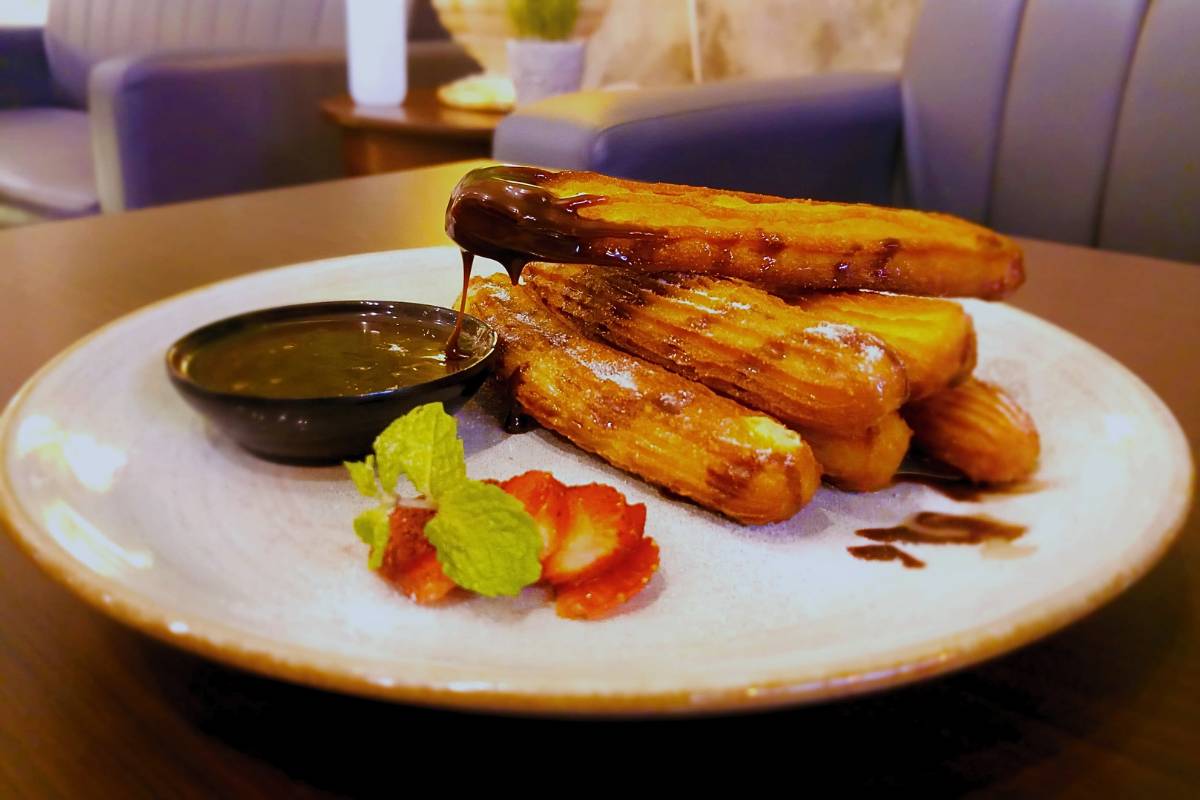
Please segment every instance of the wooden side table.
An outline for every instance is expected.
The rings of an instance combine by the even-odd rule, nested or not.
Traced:
[[[358,176],[490,156],[492,136],[496,126],[505,115],[499,112],[473,111],[450,108],[439,103],[435,89],[410,89],[403,104],[397,107],[376,107],[356,105],[350,97],[344,95],[324,100],[321,104],[323,114],[340,126],[343,138],[343,156],[348,174]]]

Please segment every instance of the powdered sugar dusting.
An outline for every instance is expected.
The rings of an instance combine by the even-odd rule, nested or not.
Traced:
[[[873,344],[868,344],[863,349],[863,353],[867,362],[873,364],[879,362],[885,355],[885,350],[880,346]]]
[[[605,381],[610,382],[630,391],[638,391],[638,385],[630,369],[623,369],[611,362],[588,360],[582,360],[581,364],[586,367],[597,377]]]
[[[821,337],[832,341],[844,343],[852,339],[857,333],[856,329],[849,325],[830,322],[822,322],[806,329],[805,333]]]

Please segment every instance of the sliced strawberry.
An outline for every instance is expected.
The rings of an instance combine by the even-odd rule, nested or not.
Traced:
[[[436,557],[436,551],[426,538],[424,532],[425,525],[436,513],[435,509],[397,505],[389,516],[390,532],[380,571],[381,575],[413,600],[421,604],[430,604],[442,599],[457,586],[444,573]]]
[[[574,619],[595,619],[605,616],[642,590],[650,581],[659,564],[659,548],[652,538],[646,537],[638,540],[627,550],[622,551],[620,558],[598,573],[559,587],[556,591],[556,611],[559,616]]]
[[[563,537],[566,508],[565,494],[567,487],[547,472],[532,470],[511,478],[498,485],[506,492],[522,502],[526,510],[534,519],[543,543],[538,559],[544,563],[558,549]]]
[[[641,537],[645,521],[645,508],[643,504],[629,505],[622,494],[610,486],[599,484],[567,487],[565,493],[564,512],[560,529],[562,536],[561,544],[543,563],[543,580],[555,585],[580,580],[599,572]]]
[[[456,588],[456,584],[446,576],[434,553],[430,553],[411,563],[394,581],[394,584],[410,598],[419,604],[433,604],[443,599]]]

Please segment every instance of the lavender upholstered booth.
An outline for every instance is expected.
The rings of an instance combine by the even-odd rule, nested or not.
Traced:
[[[498,159],[555,167],[586,168],[626,177],[710,185],[784,195],[888,203],[948,211],[1018,234],[1200,262],[1200,0],[926,0],[914,31],[902,75],[834,74],[794,79],[732,83],[639,92],[587,92],[553,98],[520,110],[500,124],[493,147]]]
[[[339,133],[319,115],[318,100],[346,90],[344,0],[52,0],[45,29],[0,29],[0,209],[37,219],[76,216],[329,178],[341,174]],[[439,30],[441,40],[410,41],[410,82],[415,85],[435,84],[469,72],[475,64]],[[411,32],[416,37],[429,34],[427,2],[422,2]]]

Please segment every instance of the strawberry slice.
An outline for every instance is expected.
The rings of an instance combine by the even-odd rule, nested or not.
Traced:
[[[533,518],[544,543],[538,558],[543,564],[560,546],[565,528],[564,517],[566,510],[566,486],[545,471],[532,470],[511,478],[499,484],[500,488],[522,502],[526,510]]]
[[[629,505],[623,495],[609,485],[590,484],[565,488],[564,509],[560,531],[562,538],[559,545],[543,563],[542,579],[554,585],[577,581],[598,573],[641,538],[644,527],[646,510],[643,504]]]
[[[615,561],[598,573],[559,587],[556,592],[556,611],[559,616],[572,619],[595,619],[605,616],[642,590],[650,581],[659,564],[659,550],[655,540],[647,537],[638,540]]]
[[[397,575],[393,582],[401,591],[418,604],[427,605],[436,603],[444,599],[458,586],[446,576],[434,553],[429,553],[410,564],[404,571]]]
[[[390,532],[380,571],[381,576],[419,604],[432,604],[446,597],[457,586],[444,573],[436,557],[436,551],[423,534],[425,525],[436,513],[435,509],[397,505],[389,516]]]

